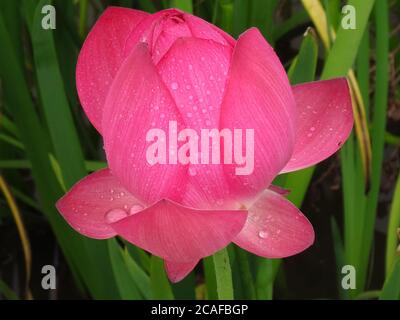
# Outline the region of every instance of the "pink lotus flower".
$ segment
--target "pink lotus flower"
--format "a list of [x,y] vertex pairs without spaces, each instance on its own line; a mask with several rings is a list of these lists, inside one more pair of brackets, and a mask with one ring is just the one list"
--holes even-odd
[[[165,260],[166,271],[171,281],[179,281],[189,273],[201,258],[211,255],[231,242],[261,257],[278,258],[294,255],[308,248],[314,242],[314,231],[306,217],[286,199],[279,188],[270,185],[278,174],[297,170],[316,164],[336,152],[349,135],[353,122],[351,101],[346,79],[338,79],[308,83],[291,87],[277,55],[256,28],[249,29],[236,41],[227,34],[199,18],[174,9],[161,11],[152,15],[135,10],[111,7],[107,9],[92,29],[81,50],[77,66],[77,86],[80,99],[87,116],[103,137],[109,168],[91,174],[77,183],[57,204],[57,208],[72,227],[83,235],[98,239],[106,239],[117,235]],[[152,128],[168,129],[169,121],[176,121],[179,130],[189,127],[199,133],[202,128],[254,129],[254,169],[249,175],[236,175],[234,164],[188,163],[147,163],[146,158],[146,133]]]

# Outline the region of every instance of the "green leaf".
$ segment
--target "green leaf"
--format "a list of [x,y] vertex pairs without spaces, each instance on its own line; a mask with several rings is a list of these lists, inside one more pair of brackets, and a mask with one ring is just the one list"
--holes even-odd
[[151,285],[150,278],[147,273],[143,270],[131,256],[127,248],[123,251],[123,258],[125,262],[126,266],[131,277],[134,281],[136,285],[145,299],[151,299]]
[[394,192],[389,215],[389,221],[387,234],[386,255],[386,275],[388,275],[393,265],[396,255],[396,250],[398,243],[397,230],[400,226],[400,175],[399,173],[397,180]]
[[1,278],[0,280],[0,296],[3,295],[8,300],[19,300],[19,299],[16,293],[12,290],[9,287]]
[[256,297],[256,290],[254,286],[254,280],[252,275],[250,266],[249,261],[249,254],[244,250],[237,246],[234,246],[235,252],[236,261],[238,265],[241,283],[243,290],[244,294],[244,298],[247,299],[254,300]]
[[321,78],[326,79],[343,76],[345,76],[354,63],[362,37],[364,33],[370,13],[374,4],[374,0],[350,0],[348,4],[355,7],[356,15],[356,29],[344,29],[340,26],[339,28],[336,39],[328,55]]
[[315,34],[313,29],[309,28],[306,32],[302,41],[299,53],[291,65],[288,72],[288,76],[290,80],[291,84],[295,85],[304,82],[308,82],[314,80],[317,65],[318,51],[318,45]]
[[152,298],[156,300],[173,300],[174,298],[173,292],[168,279],[165,272],[163,260],[155,256],[151,256],[151,261],[150,274],[152,293]]
[[379,297],[380,300],[400,300],[400,259],[397,259],[396,263],[395,263],[391,273],[385,282],[385,283],[380,296]]
[[256,288],[257,299],[268,300],[272,300],[273,296],[273,290],[274,282],[281,264],[282,259],[269,259],[261,258],[257,257],[257,261]]
[[208,257],[203,258],[203,264],[205,276],[207,299],[212,300],[216,300],[218,299],[217,290],[217,286],[215,272],[214,260],[212,256]]
[[226,248],[219,251],[212,256],[213,261],[215,270],[217,296],[219,300],[233,300],[234,296],[233,291],[232,276],[231,269],[229,261],[229,256]]
[[131,274],[128,270],[125,259],[124,252],[120,247],[115,239],[111,239],[113,240],[108,241],[108,246],[114,278],[117,284],[121,298],[121,299],[125,300],[138,299],[143,299],[140,293],[137,285],[131,276]]
[[193,7],[192,0],[170,0],[170,7],[173,8],[177,8],[189,13],[193,13]]

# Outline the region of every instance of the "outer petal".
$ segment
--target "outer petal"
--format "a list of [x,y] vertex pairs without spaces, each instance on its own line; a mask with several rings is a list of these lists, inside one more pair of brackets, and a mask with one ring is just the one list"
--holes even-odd
[[[224,92],[231,54],[231,48],[209,40],[190,38],[178,39],[157,66],[159,73],[174,99],[187,128],[194,129],[200,138],[203,129],[219,129],[220,107]],[[216,145],[212,145],[213,139],[207,137],[209,143],[208,152],[209,156],[206,164],[201,164],[202,159],[200,152],[196,158],[199,164],[190,164],[188,182],[189,186],[185,189],[191,201],[184,201],[185,205],[202,208],[206,205],[215,206],[217,200],[226,198],[229,193],[229,188],[226,183],[222,166],[218,164],[211,164],[211,156],[215,151],[219,156],[220,148]],[[202,154],[206,154],[201,146],[205,139],[199,139],[198,146]],[[203,194],[200,198],[193,194]],[[222,140],[217,136],[217,141]]]
[[290,194],[290,190],[283,188],[279,186],[273,185],[271,185],[267,188],[270,190],[274,192],[283,196],[288,196],[286,195]]
[[[146,142],[147,135],[150,129],[162,129],[168,135],[169,121],[176,121],[179,133],[182,120],[172,98],[159,77],[149,54],[146,44],[140,42],[124,63],[117,75],[111,88],[104,107],[103,128],[103,136],[105,144],[105,149],[109,166],[113,173],[123,184],[133,194],[147,203],[152,203],[163,198],[167,198],[177,201],[181,198],[186,179],[187,166],[175,164],[150,163],[145,155],[149,146],[154,144],[159,139],[150,137]],[[168,163],[168,154],[165,162]]]
[[192,209],[167,200],[162,200],[151,206],[136,214],[112,224],[112,226],[118,234],[130,242],[168,261],[176,261],[190,263],[203,257],[210,255],[229,244],[234,237],[240,232],[246,220],[247,212],[243,211],[228,210],[224,211],[209,211]]
[[65,219],[75,230],[84,235],[92,238],[101,239],[110,238],[117,234],[109,225],[105,216],[114,209],[129,211],[133,207],[141,207],[141,203],[128,192],[109,171],[109,169],[103,169],[87,176],[74,185],[69,192],[65,195],[57,202],[56,207]]
[[141,20],[148,15],[147,13],[131,9],[113,7],[109,7],[100,17],[90,32],[85,41],[79,55],[76,72],[76,78],[77,88],[81,103],[89,119],[99,132],[101,132],[102,109],[109,89],[114,78],[125,57],[123,53],[126,40],[130,33]]
[[198,260],[194,261],[185,263],[176,262],[164,261],[164,265],[167,275],[171,282],[176,283],[180,281],[186,277],[195,267],[199,261]]
[[311,166],[329,157],[341,147],[348,137],[352,129],[353,123],[353,116],[351,100],[349,88],[345,78],[321,81],[302,84],[292,87],[300,117],[296,134],[296,141],[294,151],[290,160],[286,165],[282,172],[288,172],[297,170]]
[[289,201],[282,196],[267,189],[249,210],[248,218],[244,227],[237,237],[233,241],[237,245],[259,256],[270,258],[281,258],[297,254],[310,246],[314,241],[314,232],[312,226],[306,217]]
[[[269,185],[272,180],[288,161],[292,153],[295,129],[294,127],[297,115],[293,95],[285,72],[278,58],[273,50],[265,40],[257,29],[253,28],[245,32],[238,40],[232,58],[226,91],[221,110],[221,128],[242,129],[243,135],[248,136],[246,129],[254,130],[254,171],[250,171],[251,167],[248,163],[249,175],[238,175],[235,171],[237,167],[243,167],[243,165],[225,165],[224,167],[229,181],[236,194],[246,196],[253,195]],[[235,147],[245,155],[247,146],[250,153],[250,141],[242,146],[236,144]]]

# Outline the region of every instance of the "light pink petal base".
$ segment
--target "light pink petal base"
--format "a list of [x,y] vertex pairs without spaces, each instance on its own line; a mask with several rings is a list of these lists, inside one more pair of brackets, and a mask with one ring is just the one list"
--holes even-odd
[[66,194],[57,202],[56,207],[65,219],[75,230],[84,235],[92,238],[101,239],[105,239],[115,236],[116,232],[111,228],[107,221],[107,215],[111,212],[110,216],[124,211],[129,212],[132,207],[141,207],[141,203],[128,192],[111,174],[109,169],[103,169],[87,176],[74,185],[68,193]]
[[252,206],[249,210],[248,218],[244,227],[237,237],[232,241],[239,246],[257,255],[268,258],[282,258],[294,255],[301,252],[310,246],[314,241],[314,234],[313,227],[305,216],[290,201],[278,194],[267,189]]
[[212,211],[198,210],[182,206],[168,200],[161,200],[152,206],[131,216],[112,224],[112,226],[118,234],[130,242],[168,261],[191,262],[210,255],[229,244],[234,237],[240,232],[246,220],[247,212],[243,211],[228,210],[224,211]]
[[311,166],[327,158],[337,151],[344,143],[347,139],[353,127],[353,113],[349,87],[345,78],[339,78],[330,80],[307,83],[294,86],[293,91],[297,106],[299,115],[299,120],[296,135],[295,149],[290,160],[286,165],[282,172],[290,172]]
[[195,267],[199,261],[198,260],[190,262],[184,263],[165,261],[164,260],[164,265],[167,275],[171,282],[176,283],[180,281],[186,277]]

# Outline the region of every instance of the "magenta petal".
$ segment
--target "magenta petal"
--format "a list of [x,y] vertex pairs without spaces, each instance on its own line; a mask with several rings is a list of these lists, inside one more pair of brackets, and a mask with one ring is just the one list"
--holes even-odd
[[283,196],[285,196],[289,194],[290,194],[290,190],[283,188],[279,186],[273,185],[271,185],[267,188],[270,190]]
[[[140,42],[126,60],[117,75],[111,88],[104,107],[103,130],[104,145],[109,166],[113,173],[130,192],[147,203],[152,203],[166,197],[176,201],[180,200],[186,180],[187,166],[179,164],[170,164],[166,145],[165,152],[160,152],[161,156],[166,154],[165,159],[148,158],[149,153],[157,155],[150,147],[160,140],[160,145],[170,139],[149,135],[148,131],[169,134],[169,121],[175,121],[177,125],[177,131],[181,130],[182,119],[168,91],[157,73],[150,56],[146,44]],[[154,160],[153,164],[148,160]]]
[[257,255],[268,258],[281,258],[290,256],[301,252],[310,246],[314,241],[314,234],[313,227],[305,216],[292,203],[282,196],[267,189],[254,204],[250,207],[247,221],[244,227],[237,237],[233,241],[237,245]]
[[[187,128],[194,129],[200,138],[202,129],[219,129],[220,106],[222,101],[228,71],[230,62],[231,48],[217,43],[211,40],[207,40],[191,38],[178,39],[157,66],[160,74],[175,101]],[[190,164],[188,180],[188,186],[186,190],[191,201],[183,200],[184,204],[198,208],[206,208],[205,204],[214,207],[217,200],[226,198],[229,190],[225,180],[222,166],[215,164],[211,164],[211,156],[213,148],[212,142],[209,137],[209,156],[207,162],[203,164],[200,153],[196,156],[197,164]],[[198,191],[203,194],[200,200],[193,201],[195,197],[193,193]],[[220,147],[216,152],[220,154]]]
[[187,263],[164,261],[164,265],[167,275],[171,282],[176,283],[182,280],[183,279],[192,271],[199,261],[197,259],[196,261],[188,262]]
[[125,57],[123,53],[126,40],[131,32],[140,21],[149,14],[131,9],[115,7],[108,7],[97,21],[87,37],[80,52],[77,64],[76,77],[77,89],[81,103],[89,119],[99,132],[101,132],[102,110],[108,91],[115,76]]
[[143,42],[148,44],[150,53],[155,64],[160,60],[173,44],[178,39],[182,37],[191,37],[192,35],[190,30],[185,21],[183,12],[176,9],[166,9],[148,16],[140,22],[135,30],[130,34],[125,47],[125,54],[128,54],[135,47],[138,42]]
[[229,244],[234,237],[240,232],[246,220],[247,212],[239,210],[212,211],[198,210],[182,206],[168,200],[162,200],[138,213],[117,222],[111,225],[117,233],[130,242],[168,261],[176,261],[188,263],[210,255]]
[[297,105],[299,116],[299,120],[297,129],[295,146],[292,157],[285,167],[281,172],[288,172],[297,170],[311,166],[327,158],[337,151],[344,143],[347,139],[352,129],[353,123],[353,116],[351,98],[349,88],[345,78],[339,78],[330,80],[307,83],[294,86],[293,91]]
[[109,226],[107,219],[107,214],[114,219],[118,219],[117,214],[124,211],[127,216],[131,208],[141,207],[141,203],[135,198],[124,188],[121,185],[117,179],[113,177],[108,169],[103,169],[87,176],[74,185],[69,192],[65,195],[57,202],[56,207],[65,219],[75,230],[84,235],[92,238],[101,239],[109,238],[116,235],[115,231]]
[[232,47],[234,46],[236,41],[227,33],[204,20],[198,17],[185,13],[184,16],[186,22],[192,33],[193,37],[203,39],[210,39],[214,41],[223,45],[228,45]]
[[[242,129],[243,135],[249,136],[245,129],[254,130],[254,170],[250,171],[250,163],[240,176],[235,170],[244,166],[230,165],[223,166],[232,188],[237,195],[249,196],[257,193],[268,186],[272,180],[288,161],[293,149],[296,115],[294,98],[284,69],[272,48],[265,40],[257,29],[253,28],[241,35],[234,49],[225,95],[221,109],[221,128]],[[246,154],[245,148],[246,144],[242,143],[242,154]]]

